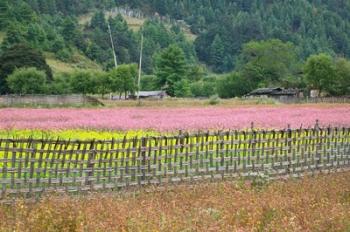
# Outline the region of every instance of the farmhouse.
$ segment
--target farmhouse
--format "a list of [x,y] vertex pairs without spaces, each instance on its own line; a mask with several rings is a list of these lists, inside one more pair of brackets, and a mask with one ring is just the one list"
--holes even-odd
[[[167,96],[166,92],[164,91],[140,91],[139,93],[139,97],[142,99],[162,99]],[[128,96],[130,97],[128,98],[132,99],[136,99],[138,95],[137,92]]]
[[255,90],[251,92],[246,96],[251,97],[258,97],[269,98],[267,97],[273,98],[279,100],[285,100],[297,98],[299,97],[301,93],[300,90],[296,89],[286,89],[278,87],[274,88],[260,88]]

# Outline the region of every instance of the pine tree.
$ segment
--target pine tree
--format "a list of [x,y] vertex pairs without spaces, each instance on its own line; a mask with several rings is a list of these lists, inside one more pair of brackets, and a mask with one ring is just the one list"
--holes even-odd
[[213,42],[210,47],[210,57],[211,63],[214,67],[214,70],[219,72],[222,71],[223,71],[223,67],[222,67],[225,56],[225,48],[222,40],[220,36],[217,34],[215,37]]
[[158,87],[162,87],[166,89],[167,93],[171,96],[175,96],[175,91],[174,87],[177,82],[182,80],[186,78],[187,71],[187,67],[184,54],[180,47],[176,45],[172,45],[167,48],[163,50],[159,57],[156,61],[157,65],[157,73],[156,71],[158,82]]

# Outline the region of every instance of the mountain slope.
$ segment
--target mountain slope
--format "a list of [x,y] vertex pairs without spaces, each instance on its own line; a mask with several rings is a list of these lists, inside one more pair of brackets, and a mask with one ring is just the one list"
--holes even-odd
[[[152,14],[156,12],[161,15],[166,15],[175,19],[184,19],[191,27],[192,32],[198,35],[195,44],[198,58],[218,71],[225,71],[232,70],[236,65],[235,61],[241,50],[243,44],[252,40],[259,40],[275,38],[293,43],[297,46],[301,60],[312,54],[324,52],[350,57],[350,8],[350,1],[344,0],[272,0],[268,1],[252,0],[223,0],[211,1],[206,0],[184,1],[158,0],[146,1],[132,1],[134,6]],[[219,38],[223,45],[220,62],[216,62],[214,42],[215,38]],[[125,4],[129,1],[119,1]]]
[[3,49],[15,43],[25,42],[38,49],[56,54],[56,58],[69,63],[75,49],[103,67],[108,68],[113,67],[113,58],[106,26],[108,21],[99,12],[107,12],[118,7],[128,12],[135,10],[141,14],[147,19],[130,16],[116,17],[110,20],[118,59],[120,63],[137,62],[140,36],[139,29],[144,23],[147,27],[144,64],[146,73],[152,73],[154,69],[153,58],[159,50],[164,48],[173,43],[177,43],[184,51],[189,63],[203,62],[217,72],[227,72],[236,68],[242,45],[252,40],[264,40],[276,38],[286,42],[291,42],[296,46],[300,60],[305,60],[309,55],[322,52],[341,56],[350,57],[350,2],[346,0],[271,0],[267,1],[253,0],[186,0],[182,1],[160,0],[152,0],[148,1],[136,0],[131,1],[121,0],[116,1],[110,0],[1,0],[0,5],[0,16],[4,19],[0,23],[0,31],[6,31],[9,36],[5,38],[2,44]]

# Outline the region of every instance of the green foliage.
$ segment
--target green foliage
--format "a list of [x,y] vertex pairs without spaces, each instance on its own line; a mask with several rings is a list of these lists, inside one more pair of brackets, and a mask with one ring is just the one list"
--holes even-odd
[[284,41],[292,42],[300,53],[302,60],[310,55],[322,52],[350,56],[350,19],[349,15],[350,5],[349,1],[338,1],[334,0],[326,1],[305,0],[293,1],[225,0],[216,1],[169,1],[160,3],[159,1],[149,1],[145,3],[141,1],[134,1],[133,5],[137,6],[146,11],[157,12],[162,15],[177,19],[184,19],[194,33],[198,36],[195,42],[195,46],[199,60],[211,66],[215,71],[224,72],[231,71],[235,65],[235,61],[239,55],[242,45],[253,40],[266,40],[275,38]]
[[218,95],[216,94],[212,96],[211,96],[209,100],[209,104],[212,105],[216,105],[220,103],[220,99]]
[[337,58],[335,62],[336,76],[334,80],[334,85],[331,91],[332,94],[337,95],[350,95],[350,61],[344,58]]
[[158,90],[157,85],[157,77],[154,75],[145,75],[141,77],[141,90],[144,91],[153,91]]
[[70,94],[73,92],[71,82],[72,79],[70,74],[66,73],[60,73],[56,75],[55,75],[52,82],[49,86],[49,92],[53,94]]
[[195,56],[196,58],[194,47],[191,43],[186,40],[184,35],[182,31],[177,29],[173,27],[169,30],[164,23],[158,20],[146,20],[142,28],[142,32],[144,36],[144,45],[143,70],[145,73],[149,74],[153,73],[155,64],[153,58],[156,51],[162,49],[166,48],[172,44],[177,44],[184,52],[185,57],[188,61],[192,61],[196,60]]
[[156,60],[157,70],[156,74],[158,79],[158,87],[166,89],[168,95],[175,96],[175,84],[185,78],[187,73],[187,68],[185,60],[185,56],[181,48],[176,45],[170,45],[168,48],[164,49]]
[[221,98],[225,98],[240,97],[250,92],[254,88],[249,81],[246,80],[240,73],[234,72],[218,79],[217,82],[217,91],[218,93]]
[[35,67],[39,70],[43,70],[46,74],[49,80],[52,80],[52,73],[51,69],[47,64],[42,54],[36,50],[22,44],[18,44],[6,50],[0,57],[0,94],[6,93],[9,91],[5,82],[5,78],[13,72],[16,68],[29,67]]
[[93,75],[95,75],[96,84],[97,92],[98,93],[102,95],[102,99],[103,98],[105,94],[112,92],[112,88],[111,84],[112,82],[111,78],[109,74],[104,72],[97,72]]
[[189,81],[186,79],[182,79],[182,80],[175,82],[174,87],[174,96],[179,97],[190,97],[192,96],[191,91],[190,84],[189,86]]
[[[344,60],[332,60],[334,72],[334,80],[329,83],[322,82],[326,86],[324,90],[333,95],[349,95],[348,66],[345,59],[350,58],[350,2],[337,0],[323,1],[308,0],[292,1],[225,0],[211,1],[166,1],[60,0],[0,0],[0,31],[6,36],[1,44],[0,54],[2,58],[15,44],[25,44],[39,51],[54,53],[57,58],[64,62],[74,62],[76,53],[83,54],[107,70],[113,69],[114,64],[107,24],[110,23],[118,64],[138,63],[141,32],[144,36],[143,73],[150,75],[156,74],[157,78],[146,78],[142,80],[143,89],[154,90],[166,87],[169,95],[176,96],[174,86],[178,89],[177,94],[183,91],[182,87],[190,88],[192,95],[200,97],[211,96],[217,91],[221,97],[240,96],[257,87],[275,86],[305,88],[314,88],[315,83],[304,77],[301,72],[304,60],[312,54],[327,53],[334,57],[344,57]],[[129,9],[137,8],[147,15],[152,15],[137,32],[130,29],[122,14],[108,18],[106,13],[109,9],[122,5]],[[0,94],[9,92],[5,79],[16,67],[36,67],[41,70],[45,70],[49,79],[53,76],[47,67],[32,64],[36,60],[21,54],[10,68],[4,66],[0,59]],[[205,81],[206,69],[199,66],[199,62],[205,65],[212,71],[220,73],[236,71],[239,78],[234,78],[228,81],[234,89],[227,87],[221,77],[217,84]],[[79,26],[78,17],[92,15],[90,22]],[[109,91],[100,79],[102,86],[90,91],[104,92]],[[190,30],[193,34],[194,42],[188,41],[184,32]],[[173,45],[183,51],[175,55],[177,49],[168,50]],[[162,17],[153,17],[156,11]],[[121,87],[113,88],[123,92]],[[164,55],[168,51],[169,57]]]
[[252,87],[266,87],[280,85],[288,83],[288,78],[293,76],[297,62],[297,58],[294,46],[290,43],[283,43],[281,40],[272,40],[254,42],[250,42],[244,45],[240,58],[241,73],[244,79],[251,83]]
[[72,56],[71,50],[70,52],[68,49],[62,49],[58,51],[57,51],[56,55],[57,59],[58,59],[64,62],[69,62],[71,60]]
[[206,78],[199,81],[191,83],[190,88],[191,88],[191,92],[194,97],[209,97],[216,94],[216,79]]
[[206,69],[205,71],[204,67],[197,65],[190,65],[188,68],[188,73],[187,75],[189,79],[191,82],[196,81],[202,80],[205,77],[206,73]]
[[223,68],[224,62],[223,64],[225,57],[225,48],[222,40],[220,36],[217,34],[215,37],[213,42],[210,47],[210,62],[213,66],[215,71],[219,72],[226,71],[225,68],[224,66]]
[[37,70],[38,69],[31,67],[33,68],[26,68],[16,69],[12,74],[7,77],[6,81],[9,88],[13,93],[20,94],[36,94],[45,93],[47,89],[46,84],[47,80],[45,72]]
[[78,94],[80,93],[85,94],[92,93],[96,93],[96,83],[94,78],[91,72],[87,71],[80,71],[80,70],[73,73],[72,73],[70,82],[72,90],[72,92]]
[[332,57],[326,54],[322,53],[321,54],[315,55],[310,56],[307,60],[304,69],[305,77],[309,87],[315,89],[319,90],[319,92],[325,91],[329,92],[332,91],[332,87],[334,83],[336,76],[336,72]]
[[114,92],[119,92],[120,94],[125,93],[125,97],[126,97],[128,92],[131,93],[135,92],[136,88],[137,69],[137,65],[133,64],[129,64],[131,65],[119,65],[117,69],[112,69],[109,73],[109,77],[112,82],[111,89]]

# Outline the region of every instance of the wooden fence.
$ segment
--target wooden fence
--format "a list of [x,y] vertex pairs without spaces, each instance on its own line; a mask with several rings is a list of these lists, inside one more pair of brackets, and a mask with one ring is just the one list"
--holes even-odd
[[0,105],[9,107],[10,106],[34,105],[55,106],[63,106],[72,105],[76,106],[91,105],[104,105],[95,98],[89,96],[83,95],[43,95],[37,94],[39,95],[0,95]]
[[309,98],[311,97],[303,98],[294,97],[288,98],[288,97],[286,98],[279,98],[278,100],[283,103],[288,104],[294,104],[307,103],[316,104],[320,103],[339,104],[349,104],[350,102],[350,97],[321,97]]
[[250,177],[262,175],[268,178],[274,178],[282,176],[298,176],[306,173],[310,173],[339,171],[350,168],[350,128],[315,128],[311,129],[283,130],[279,131],[230,131],[213,133],[181,134],[174,136],[150,137],[104,141],[77,141],[21,139],[0,139],[0,197],[2,201],[21,196],[31,197],[50,192],[79,192],[99,190],[118,189],[127,187],[201,180],[209,180],[230,178],[239,176]]

